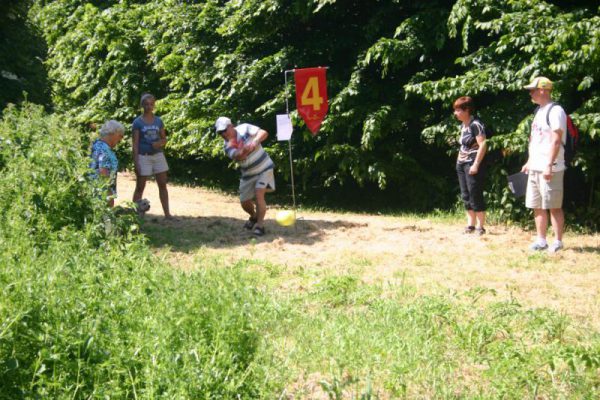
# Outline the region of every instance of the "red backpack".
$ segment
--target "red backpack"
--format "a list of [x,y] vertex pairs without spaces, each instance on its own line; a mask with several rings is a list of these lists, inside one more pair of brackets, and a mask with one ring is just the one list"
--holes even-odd
[[[564,153],[565,165],[570,165],[575,156],[580,139],[580,137],[578,129],[571,119],[570,115],[567,114],[566,122],[567,128],[565,143],[563,143]],[[559,104],[553,102],[548,109],[546,116],[546,121],[549,127],[549,115],[552,107]]]

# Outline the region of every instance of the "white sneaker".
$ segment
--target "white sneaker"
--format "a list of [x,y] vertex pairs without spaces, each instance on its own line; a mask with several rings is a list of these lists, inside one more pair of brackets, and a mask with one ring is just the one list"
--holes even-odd
[[564,248],[562,241],[556,241],[548,248],[548,252],[553,253],[555,253]]
[[529,246],[529,249],[533,251],[540,251],[544,250],[548,248],[548,246],[546,242],[541,242],[536,240],[536,241]]

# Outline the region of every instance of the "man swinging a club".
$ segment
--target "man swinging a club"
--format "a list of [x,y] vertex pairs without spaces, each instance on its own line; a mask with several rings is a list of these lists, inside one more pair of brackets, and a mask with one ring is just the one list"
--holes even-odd
[[275,191],[275,183],[273,171],[274,165],[272,160],[260,144],[269,136],[266,131],[256,126],[245,123],[234,127],[229,118],[220,116],[216,121],[215,126],[216,131],[224,140],[224,150],[227,156],[239,164],[241,170],[241,174],[239,190],[241,206],[250,216],[248,220],[244,225],[244,229],[251,230],[255,236],[261,236],[265,234],[264,222],[267,206],[265,199],[265,193]]

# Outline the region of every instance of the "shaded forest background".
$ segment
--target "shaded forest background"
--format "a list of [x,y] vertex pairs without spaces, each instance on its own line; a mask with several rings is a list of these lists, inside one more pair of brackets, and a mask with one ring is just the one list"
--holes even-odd
[[[451,103],[457,96],[470,95],[476,99],[482,119],[496,131],[491,143],[498,155],[490,170],[487,201],[500,217],[518,220],[530,214],[508,192],[505,175],[518,171],[526,157],[528,130],[534,107],[522,86],[539,74],[555,81],[555,99],[565,106],[581,130],[582,142],[574,167],[567,173],[567,216],[581,225],[597,229],[600,222],[600,188],[596,180],[600,170],[600,9],[596,1],[467,0],[397,1],[326,0],[152,1],[7,0],[0,18],[0,108],[25,100],[45,106],[49,112],[59,114],[87,137],[95,134],[93,127],[112,117],[128,125],[137,113],[140,94],[149,90],[157,96],[157,113],[163,117],[169,133],[168,151],[177,177],[210,184],[224,175],[235,179],[234,171],[226,171],[220,141],[212,131],[215,118],[225,113],[235,121],[253,122],[272,133],[267,146],[278,167],[277,179],[283,192],[290,177],[286,144],[275,141],[275,115],[285,111],[284,69],[328,65],[329,113],[318,135],[313,138],[295,113],[294,164],[301,200],[337,206],[352,206],[370,211],[374,209],[422,211],[453,208],[457,203],[457,186],[454,169],[458,125],[451,115]],[[129,140],[118,149],[124,167],[129,163]]]

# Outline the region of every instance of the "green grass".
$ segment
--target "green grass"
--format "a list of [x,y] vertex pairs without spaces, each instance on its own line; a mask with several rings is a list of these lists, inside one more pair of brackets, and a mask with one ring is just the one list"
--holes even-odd
[[269,318],[265,316],[270,310],[261,294],[247,285],[240,269],[208,269],[188,274],[172,272],[171,267],[155,259],[143,244],[133,242],[126,250],[110,244],[98,250],[81,248],[79,240],[65,240],[52,244],[39,257],[30,253],[31,246],[24,240],[10,240],[11,250],[3,252],[1,273],[0,338],[0,398],[43,397],[53,398],[132,397],[202,398],[260,397],[268,382],[256,365],[261,339],[260,328]]
[[[456,300],[439,296],[411,298],[399,297],[381,301],[376,296],[351,309],[332,308],[340,303],[320,302],[311,304],[310,310],[320,310],[314,315],[300,309],[292,320],[295,348],[289,354],[301,369],[325,372],[332,364],[339,372],[331,375],[329,379],[340,379],[344,375],[356,377],[354,393],[358,395],[365,390],[368,382],[393,396],[423,396],[444,397],[451,396],[496,398],[506,396],[512,398],[534,397],[534,393],[546,395],[551,398],[563,396],[574,398],[587,394],[597,393],[599,382],[595,373],[598,367],[599,338],[574,332],[569,335],[565,332],[569,324],[565,318],[546,310],[525,311],[517,304],[500,302],[484,308],[471,315],[472,310]],[[587,367],[584,358],[573,357],[573,342],[577,351],[597,360]],[[282,334],[291,330],[283,328]],[[571,367],[563,367],[573,362]]]
[[281,381],[266,373],[264,357],[268,354],[262,334],[273,310],[268,299],[248,284],[242,268],[209,268],[188,273],[178,271],[152,254],[146,240],[135,234],[137,227],[135,217],[119,217],[106,207],[99,181],[88,178],[88,147],[82,143],[80,133],[67,127],[58,117],[46,117],[41,108],[25,104],[22,109],[8,108],[0,122],[0,253],[0,399],[181,398],[264,398],[280,390]]
[[[511,297],[502,298],[494,291],[480,286],[461,293],[418,294],[418,290],[403,279],[396,283],[363,283],[359,273],[310,272],[302,268],[288,272],[284,266],[252,260],[239,260],[238,267],[251,272],[249,284],[259,288],[272,301],[267,305],[272,311],[263,338],[270,362],[264,366],[268,375],[280,378],[287,393],[308,399],[319,393],[330,398],[467,398],[506,399],[545,398],[594,399],[600,394],[600,334],[578,324],[565,315],[546,308],[526,308]],[[292,277],[300,278],[303,290],[287,290],[280,287]],[[205,257],[199,268],[218,265],[219,260]]]
[[[86,177],[87,150],[77,142],[79,133],[65,128],[59,119],[45,117],[39,107],[20,110],[9,109],[0,125],[0,135],[13,141],[12,147],[0,147],[0,349],[0,399],[40,398],[73,399],[104,398],[228,399],[269,398],[363,398],[517,399],[532,398],[597,399],[600,395],[600,333],[554,309],[525,307],[512,296],[520,287],[509,288],[508,296],[478,285],[459,292],[432,283],[424,290],[409,270],[396,270],[390,280],[363,280],[377,263],[364,255],[339,254],[339,268],[311,264],[310,257],[301,265],[289,266],[263,260],[259,242],[240,238],[232,245],[228,226],[215,219],[209,231],[169,229],[152,223],[142,224],[148,240],[135,234],[137,225],[130,219],[119,219],[106,209]],[[539,271],[567,269],[590,271],[594,266],[563,265],[560,258],[532,255],[520,260],[507,260],[508,267]],[[454,260],[448,253],[436,259],[426,253],[406,262],[431,267]],[[172,249],[194,262],[185,272],[170,265]],[[244,245],[250,255],[230,265],[231,248]],[[436,223],[453,223],[455,215],[441,212],[429,217]],[[217,252],[197,243],[216,243]],[[118,228],[108,232],[106,220]]]
[[[239,259],[235,267],[247,272],[248,285],[259,289],[269,301],[260,355],[265,373],[280,384],[270,397],[276,398],[283,394],[304,398],[414,398],[509,399],[542,398],[595,399],[600,393],[600,334],[580,319],[574,319],[555,309],[528,306],[520,303],[513,295],[521,297],[528,284],[506,282],[502,292],[475,284],[463,291],[450,290],[439,282],[416,283],[422,276],[410,269],[396,270],[387,278],[364,281],[370,270],[379,267],[377,260],[365,255],[340,253],[336,269],[309,260],[293,265],[281,265],[271,260],[264,260],[260,251],[252,252],[253,244],[248,244],[252,257]],[[509,253],[490,244],[499,264],[515,272],[532,271],[540,274],[566,272],[580,274],[594,271],[593,256],[585,262],[574,254],[566,258],[537,254]],[[436,269],[449,267],[461,258],[449,249],[447,253],[408,255],[397,262]],[[192,253],[198,262],[191,269],[228,268],[228,252],[208,246]],[[455,224],[456,220],[449,214],[430,215],[430,224]],[[474,272],[472,280],[495,281],[482,270]],[[160,243],[161,233],[152,229],[149,234]],[[418,225],[418,220],[403,216],[405,223]]]

